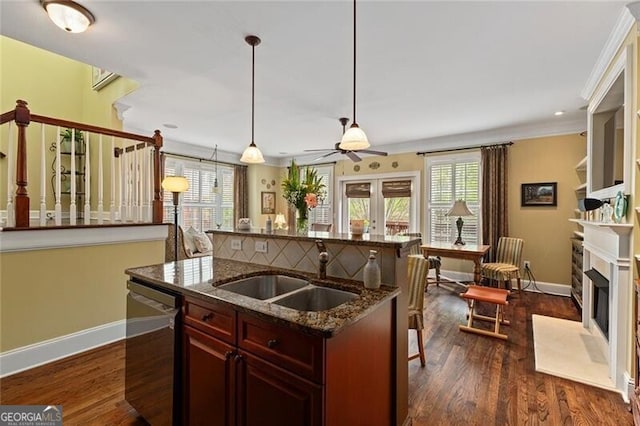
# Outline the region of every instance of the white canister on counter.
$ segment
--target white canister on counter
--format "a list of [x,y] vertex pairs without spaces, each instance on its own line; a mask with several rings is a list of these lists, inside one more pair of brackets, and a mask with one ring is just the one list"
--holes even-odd
[[381,275],[379,266],[376,257],[377,252],[374,250],[370,250],[368,261],[364,268],[363,273],[363,277],[364,287],[370,289],[376,289],[380,287],[381,281]]

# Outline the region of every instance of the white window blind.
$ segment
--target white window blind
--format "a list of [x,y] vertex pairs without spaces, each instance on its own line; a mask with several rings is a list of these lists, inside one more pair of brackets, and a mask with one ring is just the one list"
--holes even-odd
[[457,217],[446,216],[455,200],[465,200],[468,208],[474,215],[462,218],[464,222],[462,240],[468,243],[478,244],[480,240],[480,157],[479,152],[462,156],[458,154],[454,154],[427,159],[427,188],[428,192],[427,203],[427,241],[434,242],[453,242],[457,236],[457,229],[455,223]]
[[[233,228],[233,208],[234,190],[233,185],[234,179],[232,166],[217,164],[218,184],[218,190],[214,193],[214,186],[216,167],[214,163],[196,161],[171,157],[167,157],[165,164],[165,176],[176,175],[185,177],[189,182],[189,190],[182,194],[179,209],[179,224],[187,229],[191,226],[199,230],[205,231],[211,229],[216,229],[218,224],[222,228]],[[173,223],[173,197],[171,193],[165,191],[163,198],[164,202],[164,221]]]
[[322,183],[325,185],[324,192],[320,198],[317,207],[313,209],[309,212],[309,223],[333,224],[333,190],[332,192],[333,184],[333,175],[334,165],[322,165],[320,166],[314,166],[314,168],[317,172],[317,176],[321,178]]

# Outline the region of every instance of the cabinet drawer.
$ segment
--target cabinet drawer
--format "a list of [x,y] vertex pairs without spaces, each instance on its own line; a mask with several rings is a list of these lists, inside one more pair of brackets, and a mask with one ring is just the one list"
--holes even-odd
[[320,337],[307,335],[292,329],[274,324],[243,313],[238,313],[238,346],[295,373],[319,383],[323,383],[323,367],[324,339]]
[[190,299],[186,299],[184,306],[184,323],[229,343],[235,344],[235,323],[236,314],[234,310],[225,306]]

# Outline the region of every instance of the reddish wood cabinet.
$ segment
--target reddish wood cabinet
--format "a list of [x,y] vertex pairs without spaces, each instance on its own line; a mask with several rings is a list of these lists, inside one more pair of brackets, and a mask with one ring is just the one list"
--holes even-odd
[[345,424],[390,425],[395,417],[395,325],[393,313],[396,299],[385,302],[363,318],[347,327],[331,338],[308,334],[244,312],[236,312],[226,306],[186,298],[184,307],[185,351],[185,425],[240,425],[245,426],[306,425],[313,426]]

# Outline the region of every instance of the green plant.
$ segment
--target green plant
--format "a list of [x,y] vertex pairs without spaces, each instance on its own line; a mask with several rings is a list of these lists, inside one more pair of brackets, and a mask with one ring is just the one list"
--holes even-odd
[[302,169],[292,159],[287,178],[282,181],[283,196],[288,202],[296,207],[300,211],[306,210],[308,207],[305,197],[309,194],[313,194],[317,196],[321,196],[325,187],[320,178],[317,174],[317,170],[309,167]]
[[[67,128],[59,134],[61,135],[63,141],[70,141],[72,137],[72,129]],[[82,131],[78,129],[75,129],[75,141],[78,142],[84,142],[84,136]]]

